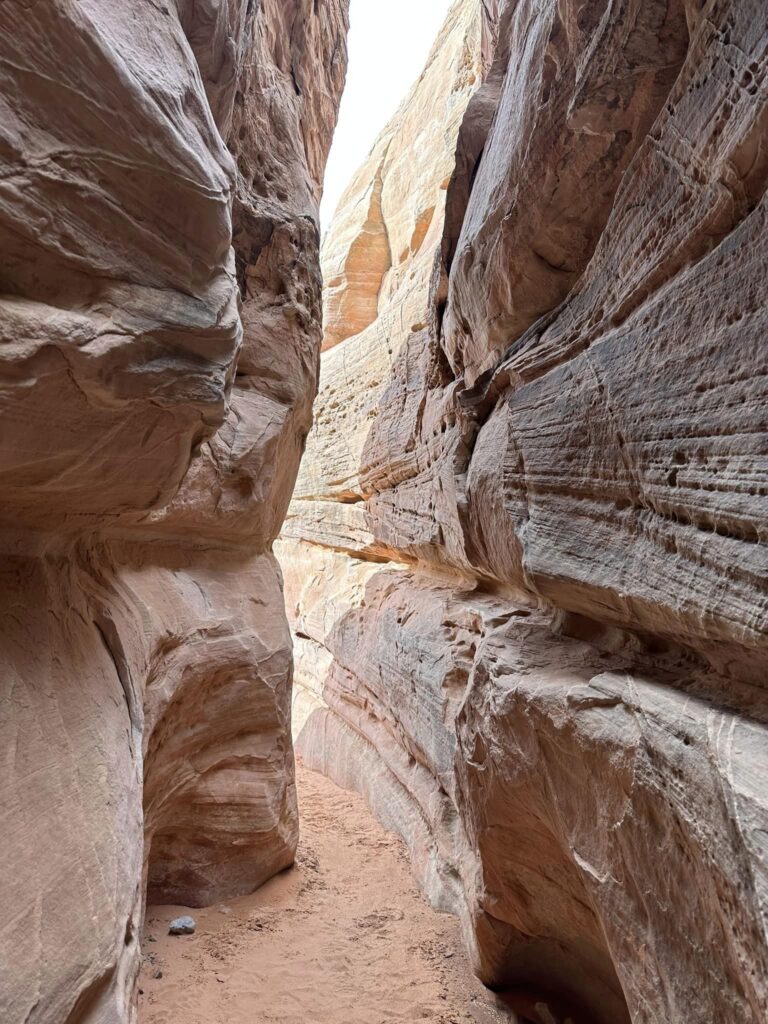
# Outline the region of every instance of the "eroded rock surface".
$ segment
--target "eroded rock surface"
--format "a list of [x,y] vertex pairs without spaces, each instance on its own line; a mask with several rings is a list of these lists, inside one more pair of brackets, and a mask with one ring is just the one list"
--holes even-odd
[[0,246],[0,441],[3,670],[0,728],[3,770],[1,816],[0,1018],[9,1024],[120,1024],[134,1020],[139,928],[147,886],[154,899],[198,905],[252,889],[293,860],[297,827],[289,721],[292,658],[279,569],[270,551],[287,507],[310,419],[321,343],[317,204],[346,64],[347,0],[230,0],[120,4],[99,0],[19,3],[3,3],[0,49]]
[[766,366],[766,183],[768,179],[768,16],[759,0],[652,0],[634,5],[458,1],[426,69],[348,190],[324,246],[327,329],[316,418],[279,548],[297,651],[296,722],[299,748],[310,764],[364,793],[378,815],[407,838],[418,877],[435,903],[459,912],[480,977],[494,986],[556,991],[591,1024],[706,1024],[718,1020],[762,1024],[768,1013],[768,705],[765,683],[768,614]]

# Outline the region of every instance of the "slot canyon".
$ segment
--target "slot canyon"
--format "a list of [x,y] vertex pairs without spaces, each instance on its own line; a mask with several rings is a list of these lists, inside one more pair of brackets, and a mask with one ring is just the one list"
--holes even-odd
[[[351,179],[321,240],[319,205],[347,72],[349,19],[365,1],[325,0],[0,0],[0,605],[0,1024],[412,1024],[766,1024],[768,1013],[768,16],[765,0],[453,0],[421,73]],[[178,914],[195,916],[194,935],[167,935]]]

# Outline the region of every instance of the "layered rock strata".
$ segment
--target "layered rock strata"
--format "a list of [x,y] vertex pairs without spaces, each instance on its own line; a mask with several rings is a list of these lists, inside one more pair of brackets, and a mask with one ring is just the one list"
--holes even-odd
[[768,16],[758,0],[646,0],[636,5],[458,0],[422,76],[346,192],[324,247],[326,334],[316,418],[279,548],[297,651],[296,722],[299,748],[311,764],[365,793],[377,814],[406,837],[417,874],[435,903],[460,913],[480,977],[497,988],[521,986],[561,997],[575,1021],[646,1024],[762,1023],[768,1013],[768,702],[765,686],[768,615],[766,365],[768,121]]
[[1,812],[0,1018],[8,1024],[115,1024],[133,1021],[143,897],[197,905],[251,890],[292,861],[298,829],[289,723],[292,657],[280,573],[270,548],[285,514],[310,420],[318,365],[321,305],[317,213],[323,171],[345,73],[347,0],[223,0],[122,4],[93,0],[17,3],[4,3],[0,55],[0,243],[4,255],[0,275],[0,519],[3,683],[0,704],[0,745],[4,761]]

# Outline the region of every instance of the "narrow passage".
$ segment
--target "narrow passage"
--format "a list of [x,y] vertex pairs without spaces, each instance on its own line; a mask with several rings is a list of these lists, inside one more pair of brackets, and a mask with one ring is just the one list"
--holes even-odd
[[514,1020],[474,978],[463,950],[457,922],[452,916],[435,912],[423,898],[411,876],[402,842],[378,824],[360,797],[345,791],[297,762],[301,831],[296,867],[271,880],[256,893],[212,908],[191,911],[198,925],[193,936],[169,937],[169,920],[188,910],[178,907],[147,907],[140,1003],[140,1024],[376,1024],[429,1021],[439,1024],[493,1024]]

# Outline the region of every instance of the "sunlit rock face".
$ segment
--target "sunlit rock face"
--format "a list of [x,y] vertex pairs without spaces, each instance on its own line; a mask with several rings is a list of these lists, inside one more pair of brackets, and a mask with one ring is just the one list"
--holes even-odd
[[449,16],[425,72],[353,180],[324,243],[326,334],[316,418],[279,548],[298,657],[295,717],[299,748],[310,763],[365,793],[377,814],[406,837],[418,876],[434,902],[461,914],[478,972],[490,985],[555,994],[578,1022],[652,1024],[727,1021],[761,1024],[768,1015],[768,702],[765,685],[768,612],[766,366],[768,119],[767,14],[758,0],[697,4],[658,0],[633,5],[459,1]]
[[319,357],[321,297],[316,206],[346,65],[347,0],[222,0],[122,4],[104,0],[3,3],[0,72],[0,246],[0,443],[1,651],[0,748],[3,753],[1,823],[0,1019],[9,1024],[119,1024],[134,1021],[139,932],[145,897],[197,905],[249,891],[292,861],[298,831],[289,723],[292,656],[280,572],[270,550],[289,501],[311,415]]
[[[455,139],[469,98],[477,87],[482,71],[480,15],[468,4],[453,12],[444,28],[443,45],[435,47],[420,78],[392,121],[385,127],[364,164],[356,172],[339,203],[331,229],[325,236],[321,255],[324,283],[324,350],[370,327],[382,331],[382,320],[395,316],[402,317],[401,334],[423,317],[436,246],[441,234],[448,185],[454,163]],[[372,383],[374,388],[385,385],[386,380]],[[485,39],[485,52],[490,53],[490,41]],[[360,433],[352,421],[351,432]]]

